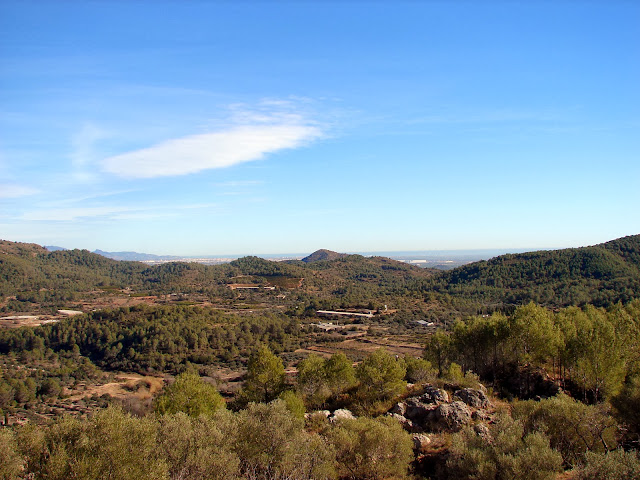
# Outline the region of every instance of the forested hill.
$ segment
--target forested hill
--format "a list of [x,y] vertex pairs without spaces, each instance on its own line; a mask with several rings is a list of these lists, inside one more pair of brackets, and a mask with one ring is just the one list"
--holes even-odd
[[486,261],[476,262],[444,273],[425,286],[427,290],[475,299],[484,303],[489,302],[521,304],[530,301],[555,306],[578,305],[589,303],[605,305],[640,297],[640,235],[634,235],[593,246],[586,247],[503,255]]
[[339,253],[325,249],[321,249],[314,252],[306,257],[302,259],[302,262],[308,263],[322,261],[327,261],[334,260],[348,256],[348,255],[343,253]]
[[336,258],[309,262],[275,262],[256,257],[245,257],[224,265],[209,266],[193,263],[169,263],[157,266],[150,266],[137,262],[117,261],[83,250],[48,251],[39,245],[0,241],[0,299],[20,295],[38,302],[48,301],[51,305],[75,298],[80,293],[97,289],[129,287],[141,294],[161,294],[177,292],[217,295],[229,284],[258,284],[298,290],[312,300],[316,298],[337,305],[398,304],[401,298],[409,299],[405,304],[413,306],[418,298],[448,304],[453,298],[459,307],[463,303],[467,305],[463,310],[475,311],[479,307],[500,308],[505,305],[518,305],[531,301],[550,306],[582,305],[588,303],[607,305],[640,297],[640,234],[588,247],[505,255],[446,271],[423,269],[383,257],[365,257],[358,255],[341,255]]

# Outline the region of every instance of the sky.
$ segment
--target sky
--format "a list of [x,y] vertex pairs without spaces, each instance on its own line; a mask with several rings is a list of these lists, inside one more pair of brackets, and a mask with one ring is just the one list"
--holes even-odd
[[349,252],[580,247],[640,233],[640,3],[632,1],[409,1],[298,2],[260,1],[0,1],[0,239],[64,247],[184,255],[307,253],[321,248]]

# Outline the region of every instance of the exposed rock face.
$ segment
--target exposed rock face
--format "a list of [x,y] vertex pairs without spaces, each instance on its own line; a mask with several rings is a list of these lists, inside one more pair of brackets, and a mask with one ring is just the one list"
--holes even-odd
[[449,394],[444,390],[435,387],[431,385],[427,385],[425,393],[418,397],[423,403],[432,404],[449,403],[450,401]]
[[419,400],[419,396],[405,401],[405,417],[420,425],[424,424],[427,420],[430,413],[437,406],[423,403]]
[[[405,430],[412,433],[449,431],[456,432],[466,425],[470,424],[474,421],[479,422],[486,422],[492,417],[486,409],[491,406],[489,399],[482,390],[468,388],[457,390],[454,396],[455,401],[451,401],[450,395],[444,390],[431,385],[427,385],[423,394],[409,398],[396,404],[387,415],[398,420]],[[482,428],[480,433],[485,434]]]
[[489,404],[489,400],[485,393],[481,390],[477,389],[465,388],[466,389],[457,390],[453,396],[456,397],[462,401],[467,405],[476,408],[486,408]]
[[456,401],[449,404],[441,404],[433,411],[433,415],[430,417],[432,430],[441,431],[446,430],[454,432],[458,431],[464,426],[471,422],[471,412],[468,406],[462,402]]
[[406,431],[411,432],[419,432],[423,430],[416,425],[409,419],[403,416],[396,413],[389,413],[388,416],[397,420]]

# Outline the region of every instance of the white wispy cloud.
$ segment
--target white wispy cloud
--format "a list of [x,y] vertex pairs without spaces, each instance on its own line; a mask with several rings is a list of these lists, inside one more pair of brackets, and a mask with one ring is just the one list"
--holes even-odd
[[96,160],[96,155],[95,146],[97,142],[109,137],[109,133],[105,130],[91,123],[85,123],[80,129],[72,138],[72,147],[71,158],[73,169],[73,178],[81,182],[87,182],[95,179],[95,174],[90,170]]
[[190,136],[166,141],[150,147],[106,158],[102,163],[103,171],[127,178],[146,178],[185,175],[211,169],[224,168],[261,159],[266,155],[280,150],[300,147],[320,137],[322,133],[318,127],[293,121],[268,125],[268,117],[258,119],[254,116],[251,120],[258,121],[252,125],[240,125],[214,132]]
[[261,185],[265,182],[261,180],[241,180],[239,181],[231,181],[216,183],[215,186],[222,187],[246,187],[250,186]]
[[38,189],[31,187],[22,185],[12,184],[0,184],[0,198],[16,198],[28,196],[40,193]]
[[193,204],[162,206],[137,207],[123,206],[95,206],[64,208],[45,208],[27,212],[20,216],[20,220],[36,222],[70,222],[94,220],[105,220],[109,221],[116,220],[147,219],[169,217],[178,215],[189,210],[214,209],[219,206],[216,204],[207,203],[205,204]]

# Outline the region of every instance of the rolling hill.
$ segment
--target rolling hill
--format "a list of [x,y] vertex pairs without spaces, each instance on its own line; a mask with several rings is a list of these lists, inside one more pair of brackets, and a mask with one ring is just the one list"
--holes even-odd
[[505,255],[467,265],[448,271],[423,269],[384,257],[366,257],[319,250],[302,261],[276,262],[256,257],[245,257],[223,265],[208,266],[199,264],[175,262],[154,266],[131,261],[118,261],[84,250],[62,250],[50,252],[39,245],[0,241],[0,299],[15,296],[54,299],[79,295],[96,289],[129,287],[146,294],[165,294],[175,292],[201,292],[235,283],[249,283],[295,289],[310,302],[315,298],[335,305],[380,304],[395,298],[397,303],[414,306],[418,303],[464,303],[469,312],[482,308],[503,308],[532,301],[550,306],[582,305],[588,303],[607,305],[640,297],[640,234],[588,247]]

